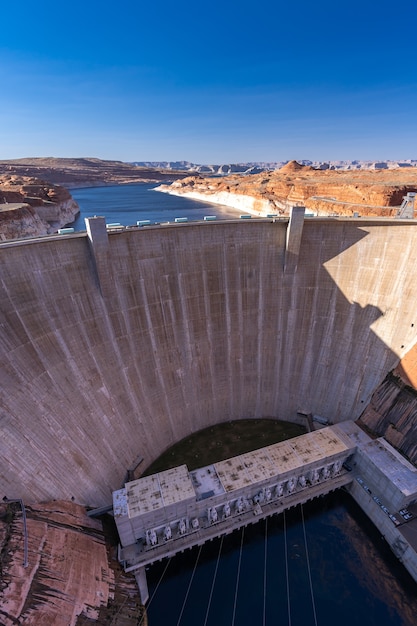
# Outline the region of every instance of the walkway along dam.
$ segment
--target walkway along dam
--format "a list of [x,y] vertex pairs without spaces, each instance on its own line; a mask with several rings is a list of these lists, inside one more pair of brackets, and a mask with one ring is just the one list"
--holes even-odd
[[103,218],[89,218],[87,232],[0,244],[1,266],[1,377],[3,390],[1,405],[1,497],[22,498],[27,502],[58,498],[98,507],[111,503],[113,491],[122,488],[127,471],[141,456],[144,468],[169,447],[192,432],[228,420],[269,416],[299,422],[299,411],[316,414],[335,424],[358,419],[379,384],[417,340],[416,282],[417,223],[413,220],[318,218],[304,220],[303,210],[294,210],[290,219],[262,219],[159,225],[107,233]]

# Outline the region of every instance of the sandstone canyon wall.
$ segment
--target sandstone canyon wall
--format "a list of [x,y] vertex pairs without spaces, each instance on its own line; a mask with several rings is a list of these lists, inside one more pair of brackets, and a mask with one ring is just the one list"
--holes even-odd
[[13,175],[2,175],[0,179],[0,239],[7,240],[23,237],[40,236],[56,231],[61,227],[74,221],[79,212],[79,207],[66,189],[38,179]]
[[33,626],[85,626],[95,624],[122,624],[126,626],[136,626],[143,612],[140,606],[135,579],[123,573],[113,553],[111,560],[105,541],[102,523],[87,516],[84,508],[71,502],[54,501],[26,507],[27,549],[27,561],[25,565],[25,536],[20,505],[13,503],[0,505],[0,570],[1,574],[0,595],[0,623],[4,626],[14,626],[18,624],[29,624]]
[[401,203],[404,195],[410,191],[417,191],[417,168],[402,168],[397,170],[359,171],[341,171],[317,170],[309,166],[303,166],[294,161],[276,171],[247,176],[238,175],[216,178],[189,177],[168,185],[161,185],[158,190],[177,195],[228,205],[258,215],[273,213],[288,215],[291,207],[297,205],[306,207],[309,211],[321,216],[331,215],[352,216],[357,213],[363,216],[373,216],[394,217]]

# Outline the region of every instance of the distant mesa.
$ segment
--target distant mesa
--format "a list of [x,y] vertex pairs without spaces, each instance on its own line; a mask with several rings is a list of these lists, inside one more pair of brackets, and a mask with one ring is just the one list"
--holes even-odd
[[314,161],[306,159],[295,161],[256,162],[234,163],[206,164],[198,164],[187,161],[136,161],[131,164],[139,167],[158,168],[162,168],[166,170],[186,171],[190,173],[196,173],[205,175],[224,176],[232,174],[255,174],[267,171],[281,170],[291,163],[297,163],[301,166],[309,166],[314,169],[319,170],[370,170],[408,168],[417,166],[417,160],[413,159],[398,161],[393,160],[381,161],[357,160],[319,161]]

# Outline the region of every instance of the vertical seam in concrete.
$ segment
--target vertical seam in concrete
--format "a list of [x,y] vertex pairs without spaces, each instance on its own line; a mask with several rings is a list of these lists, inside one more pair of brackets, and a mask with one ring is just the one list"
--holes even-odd
[[[140,384],[140,398],[134,393],[134,406],[136,407],[137,423],[144,431],[143,420],[141,419],[143,416],[143,407],[144,405],[147,417],[152,417],[152,412],[149,406],[147,395],[144,391],[141,377],[137,366],[137,362],[133,357],[130,362],[133,366],[136,376],[138,387]],[[123,311],[123,315],[127,333],[130,338],[134,337],[136,333],[132,330],[131,317],[126,307]],[[131,354],[132,347],[132,343],[130,340],[129,345]]]
[[172,417],[167,399],[167,392],[164,379],[161,373],[161,365],[154,332],[154,327],[152,323],[151,315],[149,309],[148,301],[143,279],[142,277],[139,281],[141,289],[147,323],[147,325],[153,351],[153,356],[157,369],[157,373],[163,393],[162,395],[165,408],[169,421],[171,429],[171,433],[175,433],[175,430]]
[[[244,356],[244,319],[242,299],[242,289],[239,289],[237,296],[238,310],[238,322],[239,334],[238,338],[239,346],[238,389],[238,419],[242,416],[244,410],[243,406],[244,400],[244,391],[243,387],[244,373],[244,362],[243,364]],[[242,279],[241,270],[239,267],[239,281]]]
[[226,331],[227,359],[228,381],[230,385],[229,402],[229,419],[233,416],[234,396],[234,391],[233,378],[231,364],[231,356],[232,352],[231,341],[231,326],[230,303],[229,299],[230,297],[229,289],[228,272],[229,267],[227,261],[225,246],[223,248],[223,262],[225,293],[225,315]]
[[[205,266],[202,273],[203,281],[203,286],[205,314],[206,316],[205,325],[209,348],[209,359],[210,381],[209,379],[210,387],[210,395],[214,404],[215,404],[217,396],[214,395],[213,390],[213,384],[215,373],[214,365],[213,360],[213,339],[212,318],[210,308],[208,285],[207,276],[207,270]],[[218,408],[216,412],[218,415]]]
[[274,393],[273,394],[273,410],[275,415],[277,412],[277,407],[279,403],[280,389],[280,383],[279,381],[282,371],[281,363],[283,358],[282,343],[282,321],[283,313],[282,315],[283,306],[282,308],[283,288],[283,282],[281,279],[281,283],[278,288],[277,301],[276,328],[275,333],[275,356],[273,384]]
[[[183,362],[187,369],[186,375],[188,380],[182,385],[183,389],[184,401],[185,406],[189,407],[189,393],[195,394],[197,386],[194,379],[195,370],[194,366],[194,358],[193,349],[191,345],[191,335],[189,326],[189,322],[191,315],[187,315],[187,306],[186,291],[183,284],[183,276],[180,271],[178,274],[178,281],[180,296],[180,303],[182,315],[182,324],[185,341],[183,341],[186,355],[185,363]],[[191,422],[191,432],[195,429],[195,424]],[[191,415],[190,418],[192,420]]]
[[[257,393],[255,413],[257,417],[260,417],[261,394],[262,380],[263,380],[262,373],[262,364],[263,356],[262,352],[263,338],[263,326],[264,328],[263,319],[264,305],[263,282],[264,281],[258,280],[258,301],[257,324]],[[264,258],[263,251],[261,248],[260,253],[260,258],[258,272],[259,270],[259,276],[262,276],[264,270],[263,266]]]

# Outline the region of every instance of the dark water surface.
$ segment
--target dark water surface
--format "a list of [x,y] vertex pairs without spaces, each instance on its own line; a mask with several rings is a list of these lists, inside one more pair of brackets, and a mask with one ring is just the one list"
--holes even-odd
[[204,545],[192,581],[192,576],[198,552],[196,548],[172,559],[159,585],[167,560],[154,565],[147,571],[150,596],[148,608],[149,626],[316,626],[417,626],[417,586],[360,509],[346,493],[340,492],[303,506],[304,525],[300,506],[285,514],[285,533],[283,514],[244,529],[242,554],[240,550],[242,535],[240,530],[224,538],[217,573],[214,578],[221,539]]
[[138,184],[83,188],[70,190],[73,197],[78,203],[80,207],[80,215],[72,226],[78,231],[85,230],[84,218],[98,215],[106,217],[106,223],[120,222],[123,226],[136,225],[137,220],[151,220],[151,222],[159,222],[174,221],[175,217],[186,217],[190,220],[202,220],[205,215],[216,215],[218,219],[239,218],[239,212],[223,206],[171,195],[152,190],[158,185],[154,183],[150,184],[142,183]]

